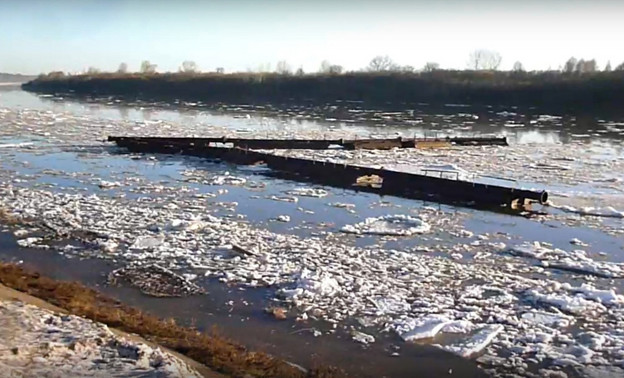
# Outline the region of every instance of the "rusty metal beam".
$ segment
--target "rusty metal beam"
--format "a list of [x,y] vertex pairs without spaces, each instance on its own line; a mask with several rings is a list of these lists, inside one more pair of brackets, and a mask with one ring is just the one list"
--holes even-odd
[[[408,198],[454,201],[484,205],[510,205],[516,201],[523,203],[528,200],[544,204],[548,200],[547,191],[534,191],[467,181],[434,177],[418,174],[346,164],[337,164],[306,159],[285,157],[236,147],[212,147],[188,138],[183,141],[178,138],[114,138],[116,144],[135,152],[183,154],[222,160],[238,164],[256,164],[261,162],[273,170],[296,180],[309,181],[331,186],[369,191],[384,195],[391,195]],[[380,187],[356,188],[358,178],[372,175],[380,177],[383,181]]]
[[[245,149],[309,149],[320,150],[327,149],[333,145],[341,146],[346,149],[380,149],[403,148],[415,148],[419,142],[441,142],[465,146],[474,145],[508,145],[505,137],[470,137],[426,138],[400,138],[349,139],[269,139],[235,138],[221,137],[201,138],[174,137],[176,138],[166,138],[173,144],[205,146],[212,144],[228,144]],[[108,141],[114,142],[128,140],[152,141],[157,142],[161,137],[131,137],[109,136]]]

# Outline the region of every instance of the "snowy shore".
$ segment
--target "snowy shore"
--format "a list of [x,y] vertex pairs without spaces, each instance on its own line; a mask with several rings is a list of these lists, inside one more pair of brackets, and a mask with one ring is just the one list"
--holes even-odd
[[[72,315],[68,315],[13,299],[10,295],[3,295],[11,290],[4,287],[0,291],[0,376],[57,377],[89,376],[94,377],[132,376],[151,377],[203,377],[191,365],[162,348],[147,345],[135,336],[123,335],[119,332],[114,332],[105,325]],[[20,294],[21,299],[31,298]]]

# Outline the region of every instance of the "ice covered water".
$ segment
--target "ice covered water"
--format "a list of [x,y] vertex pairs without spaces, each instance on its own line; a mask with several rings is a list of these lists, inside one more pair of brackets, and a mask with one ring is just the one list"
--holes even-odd
[[[290,126],[287,120],[267,117],[264,122],[246,107],[252,116],[241,118],[203,114],[182,125],[174,112],[154,111],[149,120],[131,107],[125,118],[116,107],[103,107],[95,113],[79,102],[34,103],[28,107],[9,104],[0,97],[0,209],[17,224],[11,228],[21,246],[39,248],[46,253],[114,260],[130,266],[159,266],[189,281],[208,276],[234,286],[272,288],[273,298],[295,311],[301,319],[322,321],[349,330],[350,338],[364,345],[381,342],[379,335],[388,330],[398,342],[427,343],[489,365],[522,369],[522,358],[557,367],[575,361],[586,366],[621,368],[624,337],[620,330],[624,317],[622,298],[623,224],[617,213],[624,211],[622,189],[624,162],[620,141],[597,140],[590,144],[572,139],[537,143],[526,139],[509,147],[450,148],[434,150],[344,151],[274,151],[283,155],[376,166],[394,162],[398,168],[423,169],[436,165],[469,177],[521,187],[548,189],[553,203],[518,217],[417,201],[388,198],[273,179],[252,168],[208,165],[200,159],[137,154],[129,155],[102,140],[108,135],[233,135],[244,125],[247,134],[310,137],[363,135],[387,131],[371,127],[365,116],[354,118],[354,129]],[[544,115],[537,120],[541,125],[558,124],[559,118]],[[407,122],[410,117],[402,112],[387,116]],[[285,126],[262,129],[268,124]]]

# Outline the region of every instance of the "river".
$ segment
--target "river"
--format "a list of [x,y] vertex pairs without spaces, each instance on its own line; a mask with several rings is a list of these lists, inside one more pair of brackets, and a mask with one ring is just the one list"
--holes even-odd
[[[358,376],[433,376],[454,371],[464,377],[486,371],[523,373],[561,369],[575,375],[620,374],[624,353],[624,284],[624,183],[624,121],[613,117],[543,114],[536,109],[475,108],[459,104],[437,107],[421,104],[381,110],[347,102],[320,106],[273,106],[142,103],[113,99],[81,100],[37,95],[8,87],[0,89],[0,208],[21,219],[40,219],[57,228],[94,235],[89,241],[44,236],[41,229],[7,226],[2,237],[2,259],[18,261],[55,277],[79,280],[139,307],[207,330],[215,324],[227,336],[302,365],[335,364]],[[263,167],[244,167],[181,156],[128,153],[103,140],[109,135],[242,136],[316,137],[474,135],[507,135],[511,146],[453,148],[422,151],[292,151],[287,154],[326,160],[411,167],[441,164],[512,185],[549,190],[551,204],[512,214],[315,186],[275,178]],[[106,277],[113,269],[150,263],[166,267],[207,290],[208,294],[183,298],[152,298],[129,286],[107,286]],[[276,320],[264,310],[272,306],[287,308],[287,320]],[[233,243],[253,252],[253,257],[233,253]]]

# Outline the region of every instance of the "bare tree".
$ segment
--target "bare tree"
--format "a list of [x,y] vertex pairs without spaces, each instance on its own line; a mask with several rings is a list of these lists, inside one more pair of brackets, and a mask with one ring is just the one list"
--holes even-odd
[[612,70],[611,64],[610,61],[608,61],[604,69],[605,72],[611,72]]
[[516,61],[513,66],[512,71],[517,72],[524,72],[525,70],[523,65],[520,61]]
[[326,74],[330,74],[337,75],[342,73],[344,68],[340,65],[330,63],[328,60],[323,60],[321,63],[319,70],[319,73]]
[[156,72],[156,69],[157,65],[155,64],[150,63],[150,61],[146,60],[141,63],[140,72],[146,74],[151,74]]
[[577,64],[578,60],[574,57],[570,57],[565,63],[563,71],[567,73],[571,73],[575,71]]
[[394,71],[398,70],[398,66],[387,56],[375,56],[369,63],[367,70],[371,72]]
[[275,72],[282,75],[290,75],[292,72],[290,65],[285,61],[283,60],[277,63]]
[[321,63],[319,70],[319,73],[326,74],[330,73],[331,63],[327,60],[323,60]]
[[472,51],[469,56],[468,67],[475,70],[497,70],[501,63],[502,59],[501,55],[497,52],[483,49]]
[[271,65],[271,63],[263,63],[259,65],[255,72],[260,73],[267,73],[272,72]]
[[302,67],[299,67],[296,72],[296,76],[304,76],[305,74],[305,73]]
[[432,72],[439,69],[440,67],[440,65],[438,63],[434,62],[428,62],[424,65],[423,70],[425,72]]
[[47,74],[48,75],[43,75],[52,78],[57,78],[66,76],[65,72],[61,71],[52,71]]
[[595,60],[596,59],[588,60],[580,59],[577,63],[575,68],[575,72],[580,73],[592,73],[597,71],[597,64]]
[[624,71],[624,62],[622,63],[617,66],[616,66],[614,70],[617,71]]
[[342,74],[343,70],[343,67],[340,65],[333,64],[329,66],[329,70],[328,73],[330,74],[337,75]]
[[199,72],[199,70],[197,64],[193,61],[188,61],[188,60],[183,62],[181,68],[180,66],[179,72],[186,73],[194,73]]
[[216,69],[216,73],[220,74],[224,74],[225,73],[225,69],[222,67],[217,67]]
[[598,67],[597,63],[595,59],[591,59],[593,60],[586,61],[585,64],[583,68],[583,72],[586,73],[593,73],[597,71],[598,71]]
[[118,68],[117,73],[122,74],[124,74],[128,72],[128,67],[127,63],[121,62]]
[[87,74],[97,74],[101,72],[100,69],[96,68],[97,67],[89,66],[87,70]]

